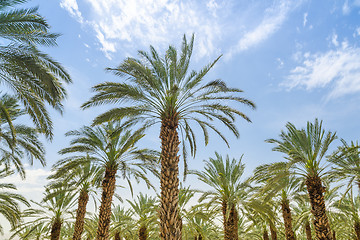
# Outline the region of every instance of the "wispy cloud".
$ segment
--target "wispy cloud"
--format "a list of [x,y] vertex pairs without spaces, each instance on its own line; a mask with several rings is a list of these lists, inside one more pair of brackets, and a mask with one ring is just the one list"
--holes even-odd
[[[85,0],[90,8],[91,13],[80,12],[76,0],[61,0],[61,6],[83,25],[92,28],[103,52],[110,58],[117,51],[129,51],[152,44],[158,47],[166,47],[169,42],[178,42],[179,37],[183,34],[196,34],[197,54],[201,56],[224,53],[229,57],[253,47],[264,41],[281,27],[291,9],[299,5],[301,1],[283,0],[276,0],[270,7],[263,4],[255,4],[255,16],[247,13],[254,9],[254,4],[244,3],[241,7],[237,6],[238,2],[218,0],[183,1],[169,0],[134,0],[130,1],[122,0],[103,1],[99,0]],[[220,49],[221,41],[233,39],[238,36],[235,46],[228,45],[227,49]],[[240,16],[246,16],[250,15],[246,19]],[[258,18],[262,19],[259,24]],[[243,31],[243,35],[238,34]],[[253,28],[246,27],[253,26]]]
[[330,50],[324,53],[306,54],[305,59],[302,64],[302,65],[292,69],[290,74],[287,78],[283,85],[291,89],[297,87],[304,87],[308,90],[327,87],[330,88],[330,92],[327,97],[329,99],[335,98],[346,95],[360,92],[360,48],[349,46],[347,42],[342,42],[341,46],[334,50]]

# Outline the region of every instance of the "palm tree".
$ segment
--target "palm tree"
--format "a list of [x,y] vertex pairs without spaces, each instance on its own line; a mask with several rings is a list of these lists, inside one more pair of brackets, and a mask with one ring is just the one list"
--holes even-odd
[[[30,206],[26,199],[22,196],[19,194],[11,192],[12,190],[16,190],[16,189],[15,185],[7,183],[0,183],[0,214],[5,217],[5,218],[10,224],[12,228],[16,227],[20,220],[21,214],[20,203],[22,203],[29,207]],[[12,174],[14,173],[9,171],[5,169],[1,169],[0,172],[0,178],[1,180],[7,177]],[[3,228],[0,224],[0,233],[4,232],[3,231]]]
[[360,189],[360,147],[358,143],[351,142],[349,145],[345,140],[341,139],[343,146],[339,147],[332,156],[329,160],[332,164],[332,168],[331,175],[333,181],[337,181],[346,180],[348,183],[347,187],[344,193],[344,196],[357,184],[357,188]]
[[134,215],[138,217],[137,222],[138,227],[139,225],[138,232],[138,239],[141,240],[147,240],[149,235],[149,229],[150,225],[154,225],[155,224],[157,219],[156,212],[157,209],[156,202],[157,201],[155,197],[150,197],[141,193],[137,197],[137,201],[131,201],[127,200],[130,205],[132,210],[134,213]]
[[37,8],[19,9],[13,8],[16,4],[28,2],[26,0],[2,0],[0,3],[0,37],[8,45],[0,44],[0,82],[8,87],[17,97],[22,103],[36,126],[50,139],[52,138],[52,123],[49,115],[46,109],[46,103],[62,113],[63,107],[61,103],[67,94],[62,84],[71,82],[70,76],[60,64],[38,49],[36,45],[47,46],[55,46],[58,34],[49,33],[50,27],[45,19],[37,12]]
[[[72,208],[76,202],[75,201],[75,195],[73,194],[64,187],[57,187],[53,188],[47,188],[45,191],[43,200],[39,203],[32,201],[37,207],[28,209],[23,212],[23,218],[30,221],[25,221],[21,224],[20,224],[11,238],[20,235],[25,239],[35,231],[41,229],[42,231],[42,235],[49,236],[51,240],[59,240],[60,238],[61,229],[63,222],[67,222],[71,218]],[[24,231],[28,233],[23,235]]]
[[322,183],[322,179],[326,166],[322,165],[321,161],[328,150],[330,145],[336,138],[336,134],[331,132],[324,133],[325,131],[322,127],[322,121],[315,120],[314,124],[309,122],[308,121],[306,129],[298,129],[291,123],[287,123],[286,126],[287,131],[282,131],[280,135],[280,140],[273,139],[265,140],[276,145],[272,150],[287,154],[285,157],[288,161],[288,168],[290,168],[293,174],[298,174],[306,179],[305,182],[309,196],[310,201],[312,208],[312,213],[314,217],[314,223],[316,235],[319,240],[332,240],[331,230],[326,212],[326,208],[323,193],[325,192],[325,188]]
[[97,234],[97,240],[108,239],[111,214],[111,205],[115,190],[116,177],[116,173],[120,172],[122,177],[130,184],[130,178],[133,177],[137,180],[144,179],[149,187],[151,185],[145,176],[146,169],[150,169],[154,165],[157,160],[156,152],[146,149],[138,149],[136,146],[137,142],[144,136],[141,130],[133,132],[128,129],[125,125],[118,122],[110,122],[97,127],[83,127],[79,130],[71,131],[66,134],[68,136],[73,136],[70,146],[59,151],[60,154],[76,154],[59,161],[53,167],[59,168],[62,173],[90,162],[96,166],[104,169],[105,173],[102,182],[102,193]]
[[97,166],[92,166],[91,162],[87,162],[81,166],[77,166],[77,168],[66,171],[62,171],[62,169],[58,169],[54,168],[53,171],[57,171],[52,175],[47,178],[55,181],[49,184],[54,186],[65,183],[71,192],[72,191],[75,195],[74,191],[79,193],[78,202],[78,206],[76,212],[76,218],[72,240],[80,240],[83,231],[86,208],[89,198],[89,194],[96,193],[96,189],[99,188],[104,173],[103,169]]
[[[209,185],[213,189],[208,191],[203,191],[203,194],[199,200],[201,201],[209,197],[209,203],[220,205],[223,218],[224,238],[225,240],[234,239],[238,239],[238,211],[237,206],[242,205],[242,207],[251,205],[246,201],[248,199],[249,195],[248,191],[250,187],[248,181],[242,181],[242,176],[244,172],[245,166],[241,161],[242,157],[238,160],[235,158],[231,160],[228,155],[224,160],[216,151],[215,153],[216,157],[205,161],[205,166],[203,171],[191,171],[191,173],[197,175],[199,180]],[[254,200],[251,204],[256,204]]]
[[130,123],[143,123],[145,128],[149,127],[157,123],[161,124],[160,130],[161,148],[161,174],[160,181],[161,195],[159,215],[160,221],[160,235],[162,239],[181,240],[181,221],[178,206],[179,184],[178,174],[179,152],[181,142],[186,171],[186,143],[189,144],[192,155],[194,156],[197,144],[192,122],[200,126],[204,134],[205,144],[209,141],[208,129],[212,129],[216,133],[228,144],[223,134],[212,124],[212,120],[218,120],[228,128],[238,137],[239,133],[234,123],[236,115],[250,121],[245,114],[229,106],[232,102],[244,104],[253,108],[256,106],[250,101],[235,95],[243,91],[235,88],[229,88],[222,80],[216,80],[205,83],[204,79],[206,75],[216,63],[220,57],[198,72],[188,70],[193,49],[194,35],[189,43],[184,35],[181,52],[178,52],[172,45],[168,49],[164,57],[160,57],[154,48],[150,46],[150,53],[139,51],[140,60],[133,58],[127,58],[116,68],[107,68],[111,72],[127,80],[123,83],[107,82],[94,86],[93,90],[98,93],[81,107],[86,108],[100,105],[117,103],[122,104],[100,115],[94,121],[94,125],[113,119],[119,119],[123,117],[128,117]]
[[280,203],[282,211],[282,215],[284,222],[285,230],[285,234],[286,240],[295,240],[295,235],[292,224],[292,215],[290,206],[290,202],[291,198],[295,196],[298,192],[301,185],[301,178],[294,175],[290,175],[289,171],[287,171],[286,162],[278,162],[271,164],[265,164],[257,167],[254,171],[254,178],[257,182],[263,184],[262,188],[259,192],[260,195],[265,196],[265,201],[272,199]]
[[130,208],[126,210],[118,205],[112,210],[110,235],[114,237],[114,240],[131,239],[136,237],[137,236],[135,227],[135,223],[133,217],[133,213]]
[[25,171],[22,162],[23,158],[27,158],[32,166],[34,159],[39,160],[42,165],[45,166],[45,151],[43,145],[39,140],[38,132],[33,128],[23,124],[19,124],[17,119],[25,114],[24,110],[19,105],[17,99],[9,95],[5,94],[0,96],[0,103],[2,111],[0,111],[0,163],[7,169],[14,169],[19,173],[22,178],[25,178]]

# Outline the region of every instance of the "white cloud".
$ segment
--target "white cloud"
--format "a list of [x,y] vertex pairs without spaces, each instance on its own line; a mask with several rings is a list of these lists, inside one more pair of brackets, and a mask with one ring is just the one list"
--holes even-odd
[[338,35],[335,33],[333,33],[331,41],[333,45],[337,47],[338,45],[339,47],[339,44],[338,39],[337,41]]
[[324,53],[310,54],[306,56],[301,66],[298,66],[292,70],[283,85],[291,89],[297,87],[304,87],[308,90],[327,87],[330,88],[330,92],[327,97],[329,99],[339,97],[348,94],[356,93],[360,92],[360,48],[354,47],[350,47],[346,41],[341,44],[341,46],[335,50],[330,50]]
[[303,26],[305,27],[307,23],[307,21],[308,13],[306,13],[308,12],[304,13],[303,20]]
[[346,0],[344,3],[343,8],[342,6],[342,11],[344,15],[348,15],[349,14],[351,10],[349,5],[348,0]]
[[278,4],[265,10],[265,15],[261,23],[254,29],[245,33],[235,46],[227,53],[225,55],[226,59],[237,53],[248,50],[250,48],[255,46],[264,41],[277,31],[285,21],[287,16],[294,7],[294,3],[290,1],[280,1]]
[[60,5],[60,6],[68,11],[71,15],[72,16],[77,19],[80,23],[83,23],[83,18],[81,12],[79,10],[78,5],[76,0],[61,0]]
[[[61,5],[67,11],[84,26],[92,28],[103,52],[109,59],[117,52],[126,49],[126,51],[137,50],[152,44],[156,47],[165,48],[168,43],[179,42],[179,38],[185,33],[189,35],[196,33],[196,56],[208,56],[230,51],[218,48],[220,42],[226,40],[229,46],[229,39],[240,39],[237,45],[231,49],[231,55],[255,46],[266,39],[278,29],[284,21],[290,10],[299,5],[301,1],[285,0],[276,0],[270,7],[266,4],[255,4],[256,11],[254,11],[254,5],[250,3],[244,3],[241,8],[235,7],[236,1],[210,0],[193,1],[189,0],[180,1],[176,0],[134,0],[130,1],[124,0],[82,0],[88,3],[90,11],[82,15],[75,0],[62,0]],[[244,36],[239,36],[243,29],[247,29]],[[265,16],[261,22],[257,23],[259,17]],[[259,16],[253,15],[248,12],[259,14]],[[255,29],[248,28],[255,25]]]

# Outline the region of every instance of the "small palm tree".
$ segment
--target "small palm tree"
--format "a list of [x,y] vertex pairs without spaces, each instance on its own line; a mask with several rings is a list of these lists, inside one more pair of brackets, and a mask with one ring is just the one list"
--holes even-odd
[[61,103],[64,99],[66,94],[63,84],[71,82],[70,76],[60,64],[38,49],[37,45],[48,46],[55,46],[58,34],[49,33],[50,26],[44,18],[37,12],[37,8],[19,9],[14,8],[16,4],[28,2],[25,0],[2,0],[0,3],[0,36],[6,44],[0,44],[0,82],[8,87],[21,101],[37,128],[41,130],[48,138],[52,139],[52,122],[46,109],[45,102],[62,113],[63,107]]
[[45,165],[45,150],[42,143],[39,140],[38,132],[33,128],[22,124],[18,124],[18,118],[25,114],[24,110],[19,106],[19,102],[15,97],[5,94],[0,96],[0,104],[1,108],[0,115],[0,163],[7,169],[16,169],[22,178],[25,178],[25,172],[22,161],[26,157],[32,166],[34,159],[39,160],[42,165]]
[[49,237],[52,240],[59,240],[60,238],[61,228],[64,221],[67,222],[71,218],[72,208],[76,203],[75,199],[75,195],[73,194],[64,187],[58,187],[54,188],[47,188],[44,194],[43,200],[39,203],[32,201],[32,203],[36,205],[37,208],[32,208],[28,209],[23,212],[23,216],[24,220],[28,220],[19,225],[15,232],[11,238],[13,238],[19,234],[27,232],[27,235],[21,234],[24,239],[31,236],[32,232],[37,230],[42,229],[43,233],[42,234]]
[[191,173],[197,175],[199,180],[209,185],[213,189],[208,191],[203,191],[203,194],[199,200],[201,201],[208,198],[210,203],[220,206],[223,218],[224,236],[224,240],[233,239],[238,239],[238,206],[243,206],[249,205],[247,201],[249,196],[248,190],[251,187],[247,181],[242,181],[242,176],[244,172],[245,166],[241,161],[242,157],[239,160],[235,159],[230,160],[229,155],[224,159],[217,153],[215,153],[216,157],[205,161],[205,167],[203,171],[191,171]]
[[121,177],[126,180],[130,185],[130,178],[134,177],[136,181],[143,179],[149,187],[151,185],[145,176],[146,169],[150,169],[156,165],[157,157],[157,152],[146,149],[140,149],[136,147],[137,142],[144,136],[141,130],[133,132],[129,130],[127,126],[117,122],[110,122],[97,127],[83,127],[79,130],[71,131],[66,134],[68,136],[74,136],[70,147],[62,149],[59,154],[75,154],[60,161],[53,166],[61,170],[58,171],[64,172],[91,162],[93,165],[98,166],[105,171],[102,182],[102,193],[97,234],[97,240],[108,239],[110,223],[112,199],[115,191],[116,177],[117,172],[121,172]]
[[[179,149],[181,142],[184,161],[186,157],[186,143],[189,144],[192,155],[195,155],[197,143],[192,122],[199,126],[204,135],[206,145],[209,140],[208,128],[212,130],[217,134],[228,144],[224,135],[213,125],[213,121],[217,120],[225,126],[238,137],[239,133],[234,122],[237,115],[250,122],[246,115],[235,108],[231,107],[231,103],[239,103],[254,108],[255,106],[252,102],[237,95],[243,91],[236,88],[230,88],[221,80],[205,82],[204,78],[220,58],[218,58],[198,72],[194,71],[189,71],[190,61],[193,49],[194,35],[189,43],[184,35],[181,51],[179,52],[171,45],[162,58],[151,45],[150,53],[139,51],[140,60],[133,58],[127,58],[117,68],[107,68],[116,75],[124,78],[127,82],[122,83],[108,82],[96,85],[92,89],[98,93],[81,107],[86,108],[107,104],[120,104],[115,108],[100,115],[93,121],[95,125],[106,121],[127,117],[131,123],[143,123],[146,129],[160,122],[161,156],[161,171],[160,184],[161,191],[159,216],[160,220],[160,236],[162,240],[168,239],[181,240],[181,220],[179,216],[178,202],[179,190],[178,168],[179,158]],[[185,172],[187,165],[185,160]]]
[[138,234],[138,239],[141,240],[147,240],[149,236],[149,227],[157,223],[157,216],[156,212],[157,208],[156,201],[158,200],[154,197],[150,197],[141,193],[137,197],[137,201],[131,201],[127,200],[131,207],[131,209],[134,213],[135,216],[137,216]]
[[321,163],[328,150],[330,145],[336,138],[336,134],[331,132],[326,133],[322,126],[322,121],[315,120],[314,124],[309,122],[308,121],[306,129],[297,129],[293,124],[289,123],[286,124],[287,131],[282,131],[280,135],[280,140],[272,139],[267,140],[267,142],[277,145],[272,150],[286,154],[285,158],[288,160],[287,168],[291,169],[293,174],[297,174],[305,178],[305,182],[309,196],[310,201],[312,208],[312,213],[314,217],[314,223],[316,235],[319,240],[331,240],[334,238],[332,237],[328,217],[326,213],[326,208],[323,193],[325,192],[325,188],[322,183],[322,178],[325,173],[325,166]]
[[135,239],[137,235],[136,232],[136,228],[135,230],[136,225],[134,220],[133,217],[134,212],[129,209],[126,210],[118,205],[112,210],[111,222],[110,235],[114,237],[114,240],[131,239]]
[[55,181],[49,184],[55,186],[61,184],[66,184],[69,190],[74,194],[79,193],[78,202],[78,206],[76,212],[76,219],[74,227],[73,235],[72,240],[80,240],[83,230],[84,222],[86,211],[86,207],[89,200],[89,194],[96,193],[96,189],[100,187],[104,172],[102,168],[95,166],[91,165],[91,162],[86,162],[84,165],[78,166],[74,169],[68,169],[68,171],[62,171],[62,169],[58,169],[54,168],[53,171],[57,171],[52,175],[47,178]]

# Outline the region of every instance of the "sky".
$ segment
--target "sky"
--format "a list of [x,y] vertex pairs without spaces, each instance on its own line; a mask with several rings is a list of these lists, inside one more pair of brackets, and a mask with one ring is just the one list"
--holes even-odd
[[[200,141],[196,159],[189,159],[189,168],[201,170],[205,159],[214,156],[214,151],[236,158],[243,156],[242,162],[246,164],[246,176],[250,176],[253,169],[258,165],[282,160],[284,155],[271,151],[272,146],[263,140],[277,137],[288,121],[303,128],[308,120],[321,119],[326,130],[336,131],[338,136],[348,141],[359,140],[360,93],[360,0],[339,0],[335,1],[321,0],[275,0],[271,1],[219,0],[180,1],[170,0],[71,0],[49,1],[31,0],[24,7],[39,6],[39,12],[50,22],[52,32],[61,33],[57,47],[41,49],[63,64],[72,76],[73,84],[67,85],[68,97],[65,103],[65,114],[50,111],[54,122],[54,139],[51,143],[44,140],[47,153],[47,167],[36,164],[27,167],[27,178],[24,182],[14,175],[10,181],[17,184],[20,193],[37,201],[41,199],[43,186],[52,164],[62,157],[56,153],[70,142],[64,135],[67,131],[91,124],[92,119],[109,107],[81,110],[79,106],[92,96],[91,87],[104,81],[123,81],[103,70],[107,67],[115,67],[127,57],[137,57],[137,50],[148,50],[152,44],[162,55],[169,45],[180,46],[184,33],[189,38],[195,33],[195,43],[191,68],[197,70],[222,54],[222,57],[205,79],[209,81],[220,78],[230,86],[244,90],[242,96],[253,101],[258,106],[255,111],[242,105],[238,108],[252,119],[252,124],[238,118],[236,124],[240,132],[240,139],[236,138],[220,126],[230,141],[230,149],[218,137],[212,136],[206,148]],[[142,141],[142,146],[159,149],[159,126],[155,126]],[[200,183],[191,175],[184,184],[200,187]],[[131,199],[127,187],[118,192]],[[136,191],[146,191],[140,184]],[[341,144],[337,140],[332,149]],[[119,180],[120,185],[125,184]]]

